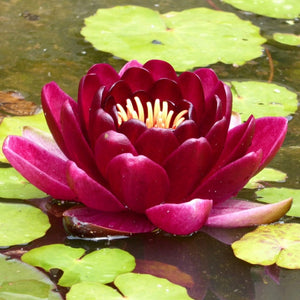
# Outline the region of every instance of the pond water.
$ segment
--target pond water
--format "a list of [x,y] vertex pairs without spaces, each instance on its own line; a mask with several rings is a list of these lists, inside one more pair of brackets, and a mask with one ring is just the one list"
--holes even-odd
[[[68,93],[76,99],[78,81],[92,64],[103,62],[109,63],[118,70],[126,62],[109,54],[98,51],[79,34],[85,18],[95,13],[98,8],[112,7],[118,5],[139,5],[155,9],[162,13],[196,7],[218,8],[222,10],[235,12],[240,17],[251,21],[262,29],[262,33],[269,41],[264,45],[268,52],[264,52],[262,56],[239,67],[218,63],[212,66],[221,79],[228,80],[235,79],[268,81],[272,75],[272,82],[283,85],[295,92],[300,92],[300,48],[280,45],[271,40],[272,33],[278,31],[300,34],[300,26],[297,20],[294,26],[287,27],[286,21],[243,13],[219,1],[190,0],[182,1],[175,0],[155,1],[121,1],[111,0],[107,1],[93,0],[88,1],[76,0],[25,0],[0,0],[0,30],[1,34],[0,53],[0,91],[13,90],[20,92],[29,100],[40,104],[40,91],[42,86],[49,81],[55,81]],[[265,268],[260,266],[253,266],[234,257],[231,247],[213,238],[206,233],[200,232],[190,237],[174,237],[164,234],[150,234],[142,236],[133,236],[125,239],[111,240],[86,241],[67,236],[61,224],[61,219],[51,216],[53,226],[45,237],[21,248],[22,251],[41,245],[56,242],[62,242],[75,247],[82,247],[91,250],[109,246],[121,248],[133,254],[138,260],[157,261],[166,264],[166,272],[172,277],[172,271],[168,271],[167,264],[177,266],[181,272],[176,279],[177,283],[187,287],[191,297],[204,300],[221,299],[270,299],[274,300],[289,299],[298,299],[299,293],[300,271],[281,269],[274,267]],[[300,116],[297,112],[291,118],[287,137],[281,150],[270,165],[288,174],[287,181],[276,185],[300,189]],[[21,249],[19,247],[1,250],[1,253]],[[239,236],[243,231],[231,231],[232,236]],[[250,198],[253,197],[252,192],[242,194]],[[288,221],[299,222],[297,218],[288,218]],[[274,71],[270,70],[270,59],[273,63]],[[143,271],[143,262],[138,267]],[[280,283],[275,281],[278,275]]]

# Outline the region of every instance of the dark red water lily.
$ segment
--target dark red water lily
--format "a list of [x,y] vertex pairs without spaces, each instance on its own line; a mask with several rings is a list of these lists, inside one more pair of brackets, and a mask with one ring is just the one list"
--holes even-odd
[[65,214],[107,230],[123,233],[149,232],[158,227],[172,234],[189,234],[198,230],[203,226],[239,227],[271,222],[281,217],[290,208],[291,200],[271,205],[262,205],[232,199],[244,185],[272,159],[284,140],[287,129],[287,119],[279,117],[267,117],[256,119],[252,116],[244,123],[230,128],[232,97],[229,87],[221,81],[211,69],[198,69],[193,72],[185,72],[178,76],[170,64],[164,61],[152,60],[142,65],[135,61],[128,62],[119,73],[107,64],[95,64],[82,79],[79,85],[78,102],[62,91],[54,81],[45,85],[42,91],[42,104],[46,119],[54,139],[27,127],[22,137],[8,136],[2,149],[11,164],[26,178],[40,189],[55,198],[83,203],[85,207],[69,210]]

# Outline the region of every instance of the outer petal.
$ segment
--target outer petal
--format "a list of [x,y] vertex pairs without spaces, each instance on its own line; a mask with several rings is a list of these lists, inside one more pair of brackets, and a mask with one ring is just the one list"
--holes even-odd
[[243,227],[271,223],[276,221],[286,214],[286,212],[290,209],[292,202],[292,198],[289,198],[280,202],[272,204],[261,204],[253,202],[238,200],[230,199],[222,203],[218,204],[214,206],[208,219],[207,218],[206,226],[221,227],[231,228],[236,227]]
[[138,153],[146,156],[157,163],[162,164],[165,159],[179,146],[179,142],[172,131],[160,128],[151,128],[147,130],[142,134],[141,134],[137,141],[135,142],[135,146]]
[[243,187],[253,175],[256,171],[260,163],[261,159],[261,152],[259,151],[256,153],[253,152],[246,155],[240,159],[235,161],[221,169],[211,176],[206,178],[202,184],[197,188],[195,190],[190,197],[191,198],[201,197],[207,199],[214,199],[214,204],[219,202],[224,201],[237,194]]
[[166,199],[169,187],[169,182],[168,177],[164,169],[149,159],[144,156],[134,156],[128,152],[117,156],[111,160],[107,167],[107,173],[106,177],[114,194],[118,197],[123,204],[138,213],[143,213],[148,208],[158,204],[163,203]]
[[77,196],[77,200],[82,203],[91,208],[107,212],[117,212],[125,210],[125,208],[114,195],[103,186],[94,180],[85,173],[82,169],[78,168],[74,162],[69,162],[68,167],[67,176],[69,185],[74,192]]
[[156,81],[162,78],[167,78],[172,80],[177,81],[177,75],[173,67],[168,63],[164,61],[160,60],[151,60],[147,62],[146,62],[143,67],[147,69],[151,74],[154,80]]
[[185,142],[170,155],[164,163],[164,167],[168,174],[170,182],[170,191],[168,195],[168,202],[175,203],[180,203],[185,201],[185,197],[189,195],[199,183],[206,174],[212,163],[212,150],[209,144],[205,138],[198,139],[190,139]]
[[153,231],[156,227],[142,214],[138,214],[131,212],[121,212],[117,213],[109,212],[104,212],[83,207],[85,208],[77,208],[68,210],[64,212],[65,224],[68,230],[80,236],[91,237],[107,236],[108,235],[126,235],[138,233],[144,233]]
[[261,149],[263,154],[261,163],[257,172],[263,169],[274,157],[281,146],[284,140],[287,130],[287,119],[283,117],[264,117],[255,120],[255,133],[253,138],[252,143],[247,152],[258,151],[256,150]]
[[67,162],[64,160],[36,144],[22,137],[16,136],[8,136],[3,145],[3,152],[13,167],[18,171],[29,181],[44,192],[55,198],[66,200],[70,200],[75,198],[75,195],[69,187],[67,183],[66,176]]
[[213,201],[204,199],[194,199],[188,202],[179,204],[163,204],[152,207],[146,210],[146,214],[150,221],[155,225],[161,229],[165,231],[173,234],[182,235],[187,235],[199,230],[203,226],[207,219],[211,210]]
[[104,86],[108,89],[117,81],[118,81],[120,77],[118,73],[115,70],[115,69],[108,64],[102,63],[98,64],[96,64],[92,66],[89,70],[87,74],[96,74],[99,79],[100,85]]
[[132,60],[128,62],[122,67],[122,68],[119,73],[120,78],[121,77],[127,69],[131,68],[132,67],[142,67],[143,65],[136,60]]

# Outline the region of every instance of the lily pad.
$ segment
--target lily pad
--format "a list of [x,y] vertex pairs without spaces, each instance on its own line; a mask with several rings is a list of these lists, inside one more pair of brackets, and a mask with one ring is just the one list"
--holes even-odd
[[258,173],[258,174],[251,178],[244,188],[251,189],[261,188],[264,187],[263,182],[283,182],[287,179],[287,174],[278,170],[271,168],[264,168],[263,170]]
[[278,42],[282,44],[284,44],[292,46],[300,46],[300,35],[291,34],[285,33],[274,33],[273,35],[273,39]]
[[53,244],[33,249],[22,256],[23,261],[34,266],[40,267],[48,271],[51,269],[56,268],[60,269],[64,272],[62,276],[59,280],[58,284],[62,286],[69,287],[77,283],[86,281],[104,283],[110,283],[120,274],[129,272],[133,270],[135,266],[135,258],[127,252],[119,249],[112,249],[106,248],[92,252],[86,255],[85,254],[85,249],[79,248],[74,248],[60,244]]
[[34,300],[44,299],[53,300],[62,300],[62,297],[57,293],[53,291],[56,287],[50,279],[46,275],[35,268],[20,261],[15,259],[10,259],[7,256],[0,254],[0,299],[11,300],[19,299]]
[[5,118],[4,119],[0,126],[0,162],[4,162],[6,163],[8,162],[4,155],[2,151],[2,146],[3,142],[7,135],[22,135],[22,131],[24,126],[29,126],[37,128],[44,131],[49,132],[49,130],[43,113],[42,113],[30,116],[13,117],[9,117]]
[[221,0],[237,8],[245,11],[249,11],[257,14],[266,16],[274,18],[293,19],[298,17],[300,13],[300,2],[297,0],[258,0],[254,1],[244,0]]
[[300,228],[300,224],[292,223],[288,223],[286,224],[273,224],[264,226],[260,226],[255,230],[245,235],[239,240],[233,243],[232,246],[235,256],[252,264],[269,265],[276,264],[281,267],[291,269],[300,269],[300,241],[299,236]]
[[180,299],[183,300],[191,300],[187,293],[186,289],[163,278],[159,278],[148,274],[143,274],[127,273],[118,276],[114,282],[115,286],[118,288],[122,295],[112,288],[99,283],[83,282],[72,286],[70,291],[67,295],[67,300],[74,300],[79,298],[83,300],[95,299],[96,300],[120,300],[125,299],[132,300],[136,299],[143,300],[149,299],[166,300]]
[[22,175],[13,168],[0,168],[0,197],[2,198],[21,199],[45,198],[47,195],[28,182]]
[[282,86],[265,82],[249,81],[233,81],[230,83],[233,96],[233,111],[239,112],[243,121],[248,119],[250,113],[254,115],[257,118],[267,116],[287,116],[294,113],[298,107],[297,94]]
[[291,209],[285,214],[291,216],[300,217],[300,191],[299,189],[279,188],[268,188],[257,191],[256,194],[259,198],[257,200],[262,202],[269,203],[275,203],[287,197],[292,197],[293,199],[293,203]]
[[177,12],[169,12],[161,15],[156,11],[144,7],[130,6],[118,6],[106,9],[99,9],[96,14],[85,19],[85,27],[82,28],[81,33],[96,49],[111,53],[126,60],[137,59],[141,64],[151,59],[160,59],[168,61],[178,71],[184,71],[199,66],[205,66],[218,62],[242,65],[247,61],[262,56],[262,45],[266,40],[259,35],[260,29],[248,21],[242,20],[233,13],[213,10],[206,8],[195,8]]
[[0,203],[0,247],[6,247],[19,244],[26,244],[32,241],[45,235],[46,231],[50,228],[50,224],[47,215],[37,208],[26,204],[14,203]]

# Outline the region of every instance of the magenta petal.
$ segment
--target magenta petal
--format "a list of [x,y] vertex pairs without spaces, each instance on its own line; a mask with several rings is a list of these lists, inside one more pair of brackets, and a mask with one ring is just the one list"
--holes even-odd
[[287,119],[283,117],[264,117],[255,120],[255,131],[252,143],[247,152],[258,151],[256,150],[261,149],[263,154],[261,163],[257,172],[263,169],[274,157],[281,146],[284,140],[287,130]]
[[121,78],[121,80],[124,80],[130,87],[132,92],[134,92],[142,90],[146,91],[150,88],[153,83],[153,80],[151,75],[149,71],[143,68],[137,67],[134,67],[127,69],[124,73]]
[[128,62],[122,67],[122,68],[119,73],[120,78],[121,77],[127,69],[131,68],[132,67],[142,67],[142,64],[140,63],[136,60],[132,60]]
[[198,138],[199,136],[199,132],[198,128],[196,124],[193,120],[185,120],[174,130],[174,134],[178,140],[180,144],[187,140],[187,139],[194,138]]
[[64,140],[62,136],[60,120],[61,109],[64,102],[68,100],[69,101],[75,101],[71,97],[64,92],[55,82],[50,82],[43,87],[41,95],[41,100],[43,109],[48,126],[55,140],[64,153],[67,155],[68,152],[66,148]]
[[200,182],[207,172],[212,163],[212,150],[209,144],[205,138],[200,138],[198,139],[190,139],[186,141],[171,154],[164,163],[164,167],[167,172],[170,182],[170,190],[167,201],[173,203],[180,203],[184,201],[186,196],[188,196]]
[[132,96],[133,94],[129,84],[122,80],[120,80],[113,85],[109,91],[109,95],[113,97],[116,103],[122,104],[120,105],[125,108],[126,106],[126,101],[127,99],[131,99],[132,101]]
[[219,170],[211,176],[205,179],[203,183],[192,193],[191,198],[195,198],[199,197],[207,199],[214,199],[214,204],[219,202],[224,201],[237,194],[249,180],[253,175],[256,171],[260,163],[261,159],[261,153],[259,150],[256,154],[255,152],[250,153]]
[[67,177],[69,185],[76,195],[78,201],[84,204],[88,207],[99,210],[107,212],[117,212],[125,210],[125,208],[112,193],[103,186],[94,180],[89,176],[73,162],[70,162],[68,166]]
[[103,176],[105,176],[106,172],[106,168],[109,162],[116,156],[123,153],[130,153],[134,155],[138,155],[134,147],[131,143],[129,139],[123,134],[113,131],[107,131],[100,136],[97,140],[95,146],[95,158],[97,166]]
[[271,223],[276,221],[286,214],[286,213],[290,208],[292,203],[292,199],[290,198],[280,202],[272,204],[263,204],[246,201],[230,199],[222,203],[213,206],[211,213],[206,222],[206,226],[231,228],[236,227],[242,227],[258,225]]
[[210,213],[212,207],[213,201],[204,199],[193,199],[191,201],[179,204],[163,204],[152,207],[146,210],[146,214],[150,221],[159,228],[163,230],[172,234],[183,235],[187,235],[197,231],[204,225]]
[[66,161],[27,139],[23,137],[15,136],[8,136],[4,142],[3,147],[3,152],[13,167],[18,171],[29,181],[39,189],[55,198],[66,200],[71,200],[75,198],[75,195],[68,185],[66,177],[67,163]]
[[177,75],[173,67],[168,63],[164,61],[158,60],[151,60],[147,62],[142,66],[150,72],[154,80],[156,81],[162,78],[167,78],[172,80],[177,81]]
[[102,63],[98,64],[96,64],[92,66],[89,70],[87,74],[96,74],[99,80],[100,84],[100,85],[104,86],[108,89],[117,81],[118,81],[120,77],[113,67],[108,64]]
[[140,135],[139,139],[135,143],[135,147],[139,154],[146,156],[157,163],[162,164],[165,159],[179,146],[179,142],[172,131],[160,128],[150,128]]
[[143,133],[147,130],[147,128],[144,122],[140,122],[142,121],[135,119],[131,119],[121,124],[119,131],[119,132],[125,134],[131,142],[133,144],[135,144],[136,141],[140,136]]
[[124,153],[113,158],[107,166],[107,173],[106,177],[113,192],[124,205],[127,206],[135,212],[142,213],[148,208],[158,204],[163,203],[166,199],[169,187],[169,182],[168,177],[164,169],[154,162],[144,156],[134,156],[129,153]]
[[83,207],[85,208],[80,208],[70,209],[64,212],[65,222],[66,227],[72,232],[79,234],[79,236],[120,235],[124,235],[140,233],[145,233],[153,231],[156,227],[142,214],[138,214],[131,212],[104,212]]

